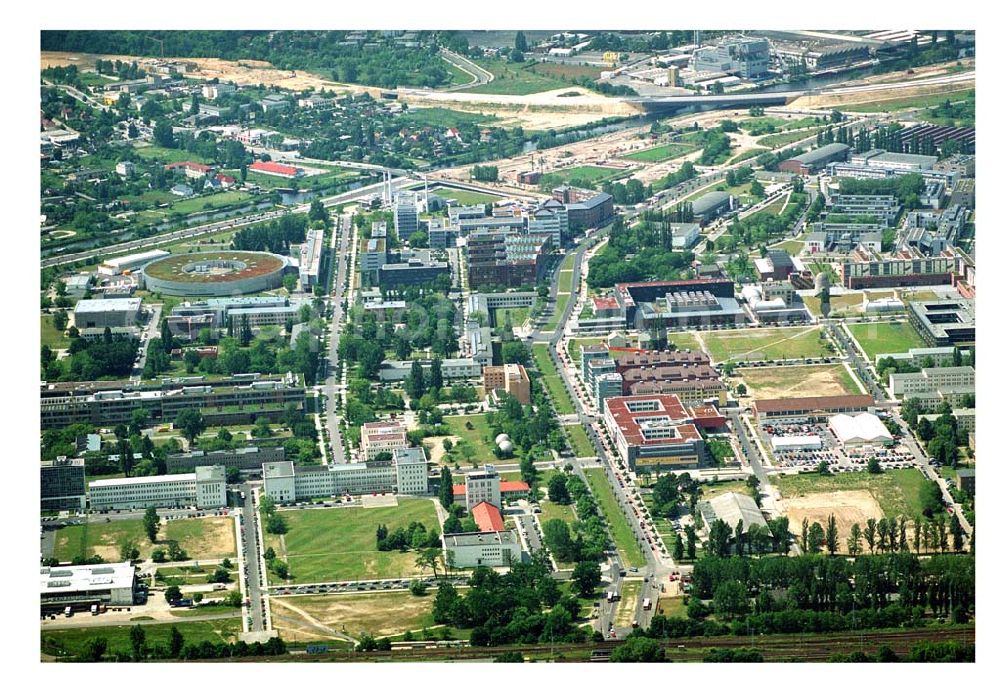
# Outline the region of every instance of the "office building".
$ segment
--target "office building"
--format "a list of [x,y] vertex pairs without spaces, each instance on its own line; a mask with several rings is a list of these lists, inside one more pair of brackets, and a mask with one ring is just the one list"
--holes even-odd
[[53,460],[41,462],[41,511],[82,511],[86,509],[85,463],[83,458],[68,458],[63,455]]
[[217,330],[225,328],[232,322],[234,329],[238,330],[245,321],[254,332],[265,326],[283,327],[287,321],[298,322],[303,301],[279,296],[266,296],[264,297],[221,297],[181,303],[175,306],[165,319],[173,334],[194,341],[202,328]]
[[915,347],[905,352],[896,353],[876,354],[875,359],[876,366],[882,360],[891,359],[899,363],[906,363],[918,367],[924,367],[925,363],[929,361],[932,367],[939,367],[951,365],[954,357],[953,347],[949,346]]
[[960,300],[916,301],[910,303],[908,313],[912,325],[930,347],[942,347],[975,343],[976,332],[975,323],[975,300],[962,299]]
[[431,249],[443,249],[455,247],[460,233],[460,228],[456,225],[446,224],[441,220],[431,220],[428,225],[428,244]]
[[676,395],[659,395],[611,397],[605,401],[604,422],[613,444],[633,471],[648,470],[658,465],[665,469],[697,469],[705,464],[705,443],[699,431],[699,426],[713,428],[725,426],[725,418],[712,406],[685,407]]
[[469,511],[481,502],[486,502],[496,507],[502,506],[502,499],[500,489],[501,478],[493,465],[488,464],[482,469],[471,470],[465,475],[464,494],[464,504]]
[[902,287],[924,285],[951,285],[959,257],[956,252],[950,248],[945,248],[938,256],[923,256],[920,251],[905,245],[897,248],[895,254],[883,256],[861,245],[852,251],[848,260],[835,264],[845,287],[853,289]]
[[378,276],[379,285],[384,289],[392,289],[405,286],[419,286],[430,287],[437,283],[439,276],[450,277],[450,267],[447,262],[433,261],[428,257],[412,257],[405,261],[380,265]]
[[[959,430],[967,430],[970,434],[974,434],[976,430],[976,408],[959,407],[957,408],[952,408],[951,414],[955,419]],[[933,424],[943,415],[936,413],[923,414],[918,417],[918,421],[925,419]]]
[[111,299],[82,299],[76,303],[73,313],[72,325],[80,329],[114,327],[128,327],[136,325],[141,309],[142,300],[138,298],[115,298]]
[[90,507],[94,510],[108,509],[125,510],[145,509],[150,506],[159,507],[179,507],[194,506],[200,509],[211,509],[227,505],[225,468],[220,466],[196,467],[193,473],[114,479],[106,479],[89,482]]
[[[455,359],[443,359],[441,362],[442,376],[445,382],[478,380],[482,374],[482,365],[471,358],[457,358]],[[406,361],[384,361],[381,365],[379,371],[379,380],[384,383],[403,382],[411,374],[413,360]],[[426,375],[430,369],[432,361],[428,359],[420,359],[420,363]]]
[[471,359],[483,367],[492,365],[493,361],[493,354],[492,333],[489,326],[485,326],[481,327],[478,322],[474,320],[469,320],[466,325],[466,330],[464,338],[465,343],[465,347]]
[[536,285],[550,262],[553,250],[551,238],[545,235],[495,234],[476,234],[469,235],[467,242],[467,266],[469,286],[473,288],[491,287],[498,288],[513,288],[525,285]]
[[672,250],[685,250],[694,246],[699,239],[701,234],[699,225],[694,223],[669,223],[669,227],[671,231],[672,243]]
[[680,327],[725,327],[741,324],[747,319],[741,307],[732,297],[718,297],[706,290],[698,291],[669,292],[651,302],[641,302],[635,316],[635,326],[637,330],[649,332],[655,339],[666,329]]
[[373,459],[380,453],[408,447],[404,422],[388,421],[377,421],[363,424],[361,428],[360,448],[363,459]]
[[957,181],[951,197],[950,206],[961,207],[965,209],[971,210],[975,209],[975,179],[969,178],[965,178]]
[[944,400],[951,400],[959,395],[975,393],[975,368],[971,366],[923,368],[918,372],[908,373],[890,373],[889,378],[889,394],[895,400],[903,401],[921,394],[942,390],[949,390],[960,389],[962,392],[947,391],[952,396]]
[[138,584],[135,566],[127,562],[90,565],[42,567],[40,571],[40,604],[43,612],[53,611],[61,611],[67,607],[79,609],[94,605],[117,606],[130,606],[135,603]]
[[724,278],[700,278],[689,280],[637,282],[616,284],[613,293],[625,315],[627,327],[635,327],[638,308],[643,302],[654,302],[670,293],[707,292],[718,298],[735,298],[734,285],[732,281]]
[[693,217],[699,225],[704,225],[719,215],[730,212],[738,207],[738,199],[732,194],[722,191],[713,191],[703,195],[695,200],[691,205]]
[[307,230],[306,240],[300,248],[299,265],[299,279],[303,290],[311,291],[314,285],[320,284],[323,280],[322,273],[324,259],[324,232],[320,230]]
[[531,402],[530,381],[525,369],[521,364],[505,364],[498,366],[483,366],[483,378],[484,390],[489,394],[502,390],[514,398],[523,405],[527,405]]
[[258,446],[254,445],[240,448],[228,449],[213,451],[195,450],[167,455],[166,460],[168,474],[177,474],[193,471],[196,467],[205,466],[220,466],[226,468],[233,467],[238,469],[242,472],[254,472],[259,473],[263,464],[270,462],[277,462],[285,460],[286,455],[284,447],[278,446]]
[[495,531],[491,532],[461,533],[448,534],[443,537],[445,562],[452,568],[507,567],[522,562],[522,547],[516,532],[512,531]]
[[607,372],[605,373],[595,374],[590,384],[592,393],[596,401],[599,405],[599,409],[602,415],[606,412],[606,402],[610,399],[622,396],[625,394],[623,385],[624,381],[621,374],[614,372]]
[[395,197],[393,208],[394,225],[398,240],[402,242],[408,241],[411,235],[419,229],[417,195],[410,191],[400,191]]
[[369,461],[323,466],[297,466],[291,461],[268,463],[263,466],[264,493],[278,504],[285,504],[314,498],[382,492],[393,492],[404,494],[422,495],[427,493],[427,460],[421,448],[401,448],[394,451],[392,460],[380,461]]
[[[511,501],[527,497],[530,492],[530,486],[522,481],[507,481],[499,480],[499,498],[503,501]],[[482,498],[487,495],[495,496],[492,486],[492,478],[481,478],[477,480],[478,487],[474,492],[475,497],[478,498],[478,502],[490,502]],[[453,484],[453,496],[456,503],[466,505],[467,509],[470,505],[466,497],[466,483]],[[480,474],[488,474],[493,469],[493,465],[486,465],[485,469],[469,473]]]

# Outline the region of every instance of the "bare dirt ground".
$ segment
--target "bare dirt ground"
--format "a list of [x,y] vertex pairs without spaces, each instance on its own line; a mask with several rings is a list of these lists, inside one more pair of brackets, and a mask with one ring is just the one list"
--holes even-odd
[[320,637],[341,636],[345,634],[357,638],[363,631],[377,637],[400,634],[406,631],[423,628],[434,597],[415,597],[406,592],[388,594],[353,595],[349,596],[337,595],[310,597],[272,597],[271,602],[285,609],[280,611],[272,605],[276,625],[285,641],[310,640]]
[[450,439],[454,445],[461,440],[460,437],[452,436],[442,436],[438,437],[428,437],[423,440],[423,446],[430,446],[430,461],[436,464],[440,464],[445,452],[443,445],[444,439]]
[[[838,94],[825,94],[797,98],[790,106],[794,108],[823,108],[837,105],[844,106],[853,104],[857,105],[889,101],[937,94],[958,93],[976,88],[974,79],[959,82],[922,84],[918,81],[907,87]],[[845,85],[867,85],[884,84],[919,78],[932,78],[950,75],[947,70],[954,63],[914,69],[914,74],[899,73],[885,74],[847,83]],[[966,60],[961,64],[974,68],[975,64],[974,60]]]
[[843,369],[841,364],[836,363],[826,366],[816,366],[774,369],[740,369],[740,375],[754,399],[765,399],[788,398],[799,396],[838,396],[851,394],[842,381]]
[[810,523],[816,522],[826,528],[828,517],[834,514],[838,530],[838,550],[846,551],[846,544],[852,525],[856,523],[863,528],[868,518],[880,519],[884,517],[881,507],[870,491],[864,490],[852,490],[821,493],[814,493],[804,496],[783,499],[783,503],[791,531],[797,534],[801,531],[802,522],[805,517]]

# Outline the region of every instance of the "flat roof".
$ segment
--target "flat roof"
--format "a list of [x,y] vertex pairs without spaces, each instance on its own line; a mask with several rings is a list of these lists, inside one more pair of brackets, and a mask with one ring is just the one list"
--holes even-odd
[[82,300],[78,301],[74,308],[74,313],[94,313],[116,311],[138,311],[141,306],[142,300],[139,298],[113,298],[91,299]]
[[874,398],[870,395],[842,395],[840,396],[830,396],[808,397],[773,399],[762,399],[755,401],[755,409],[760,412],[810,411],[837,408],[855,408],[862,410],[874,406]]
[[135,567],[128,562],[74,566],[41,567],[40,572],[40,592],[43,597],[78,592],[87,592],[97,590],[131,588],[135,580]]
[[140,477],[121,478],[111,479],[103,479],[89,482],[89,487],[92,488],[112,487],[125,485],[129,486],[134,485],[146,485],[160,483],[194,481],[196,480],[196,472],[191,473],[159,475]]

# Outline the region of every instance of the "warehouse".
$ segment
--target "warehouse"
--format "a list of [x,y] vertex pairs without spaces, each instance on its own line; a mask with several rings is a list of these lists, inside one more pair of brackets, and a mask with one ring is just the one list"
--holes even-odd
[[738,202],[735,196],[723,191],[714,191],[705,194],[694,201],[691,206],[693,217],[698,223],[703,225],[708,222],[716,216],[730,211],[734,209],[738,206]]
[[779,420],[806,421],[817,421],[833,414],[869,411],[874,407],[874,400],[871,395],[844,395],[834,396],[806,397],[756,400],[753,405],[753,411],[760,422]]
[[823,446],[823,442],[821,437],[814,435],[806,435],[802,436],[776,436],[771,438],[771,444],[774,452],[797,451],[811,451],[822,450]]
[[714,522],[720,520],[724,522],[734,531],[741,529],[744,536],[753,525],[763,528],[766,534],[770,534],[764,517],[757,505],[751,497],[741,493],[728,492],[709,500],[698,503],[696,509],[701,515],[704,527],[707,532]]
[[829,163],[846,160],[850,148],[847,144],[833,143],[783,161],[778,166],[778,170],[782,172],[790,172],[803,175],[815,174]]
[[169,255],[170,253],[164,250],[156,249],[150,251],[142,252],[109,259],[99,265],[97,271],[99,275],[115,276],[121,274],[126,271],[133,271],[142,267],[146,264]]
[[136,577],[136,568],[129,562],[91,565],[46,567],[40,568],[40,602],[43,611],[60,611],[67,607],[80,608],[96,604],[130,606],[135,603],[138,581]]
[[110,299],[82,299],[75,305],[73,315],[73,325],[79,329],[113,327],[118,328],[131,327],[136,325],[141,308],[141,298],[114,298]]
[[833,433],[845,448],[855,448],[870,445],[886,445],[892,443],[893,438],[879,417],[870,413],[862,413],[857,415],[838,414],[830,418],[829,425]]

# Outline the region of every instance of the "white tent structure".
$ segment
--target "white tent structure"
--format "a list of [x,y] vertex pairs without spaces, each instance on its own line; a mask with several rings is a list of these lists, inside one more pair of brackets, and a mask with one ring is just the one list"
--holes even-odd
[[830,418],[829,423],[831,429],[842,445],[848,448],[891,443],[893,439],[886,427],[878,417],[870,413],[863,413],[856,415],[839,414]]

